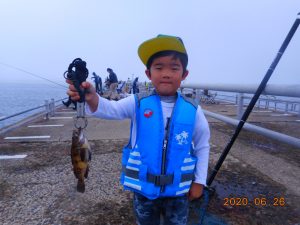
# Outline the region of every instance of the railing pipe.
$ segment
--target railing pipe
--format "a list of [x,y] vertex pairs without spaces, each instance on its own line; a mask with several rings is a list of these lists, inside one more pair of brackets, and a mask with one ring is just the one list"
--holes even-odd
[[[246,86],[244,85],[236,85],[224,84],[220,85],[216,84],[212,85],[213,84],[184,84],[180,86],[182,91],[185,88],[191,89],[194,88],[211,90],[229,92],[233,92],[238,91],[238,93],[254,94],[253,91],[253,85]],[[278,96],[291,97],[295,97],[300,98],[300,85],[296,84],[297,85],[278,85],[268,84],[264,93],[265,95]],[[258,103],[259,107],[263,107],[265,104],[264,108],[267,109],[270,107],[271,102],[274,109],[276,104],[276,110],[278,103],[284,103],[282,104],[288,103],[288,105],[291,103],[296,104],[295,109],[290,110],[295,113],[300,114],[300,108],[298,111],[298,107],[300,107],[300,102],[293,100],[282,100],[278,99],[260,98]],[[231,101],[238,105],[238,97],[236,94],[235,100]],[[244,99],[252,99],[248,96],[244,96]],[[283,111],[285,111],[284,105],[282,108],[278,107]],[[217,96],[223,96],[222,94]],[[222,99],[217,98],[221,101]],[[230,101],[229,99],[225,101]]]
[[51,113],[50,111],[51,116],[54,116],[55,114],[55,102],[53,98],[52,98],[50,103],[51,107]]
[[[48,105],[52,103],[46,103],[46,101],[49,102],[46,100],[44,105],[42,105],[32,108],[16,113],[8,116],[2,117],[0,118],[0,122],[13,117],[18,116],[25,113],[36,110],[37,109],[45,107],[46,114],[47,112],[51,113],[50,107],[52,107]],[[52,105],[54,111],[55,107],[54,102],[58,102],[67,99],[65,98],[55,101],[54,100],[53,98],[52,100],[53,102]]]
[[[187,83],[181,85],[181,88],[192,88],[205,89],[217,91],[234,92],[243,93],[254,94],[257,89],[258,85],[251,84],[247,85],[235,84],[206,84],[200,83],[202,84],[195,84]],[[262,93],[262,94],[267,95],[273,95],[291,97],[300,97],[300,84],[290,85],[285,85],[267,84],[266,87]]]
[[50,110],[49,101],[47,100],[45,100],[45,109],[46,115],[45,119],[48,120],[50,115]]
[[0,118],[0,122],[1,121],[17,116],[28,112],[44,107],[44,105],[43,105],[33,108],[20,112],[16,113],[12,115]]
[[[243,128],[250,131],[278,141],[281,142],[291,145],[295,147],[300,148],[300,139],[298,138],[293,137],[277,132],[267,129],[260,127],[247,123],[245,123]],[[204,114],[208,116],[232,125],[237,126],[239,122],[239,121],[222,115],[205,110],[203,110]]]
[[243,93],[239,93],[238,95],[237,114],[237,119],[240,119],[242,117],[243,113],[244,100]]

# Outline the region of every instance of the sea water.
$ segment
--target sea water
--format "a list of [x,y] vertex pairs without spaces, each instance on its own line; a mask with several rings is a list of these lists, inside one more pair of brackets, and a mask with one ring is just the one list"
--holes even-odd
[[[46,100],[51,100],[52,98],[56,101],[67,97],[66,93],[67,89],[67,85],[65,87],[54,84],[48,83],[1,83],[0,102],[0,119],[23,111],[40,106],[44,105]],[[0,121],[0,129],[6,126],[10,125],[38,112],[45,110],[43,106],[42,108],[19,115],[6,120]]]

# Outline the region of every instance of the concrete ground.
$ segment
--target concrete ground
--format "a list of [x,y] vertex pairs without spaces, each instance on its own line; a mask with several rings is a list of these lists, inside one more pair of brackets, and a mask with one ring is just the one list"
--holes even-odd
[[[121,149],[127,142],[130,124],[129,120],[119,121],[106,121],[93,118],[89,118],[86,133],[93,151],[90,174],[86,182],[86,192],[83,194],[76,192],[76,181],[73,174],[69,155],[73,125],[74,111],[61,107],[53,118],[46,120],[42,117],[36,118],[15,129],[0,134],[0,155],[28,155],[22,159],[0,159],[0,224],[134,224],[134,217],[132,212],[131,193],[122,190],[119,181]],[[221,168],[212,185],[217,190],[211,198],[207,213],[208,217],[217,224],[300,224],[300,218],[299,208],[300,196],[299,149],[242,130],[238,139]],[[250,116],[250,120],[257,125],[283,132],[289,135],[300,138],[300,128],[299,117],[292,115],[287,116],[272,112],[265,112],[259,111]],[[217,161],[221,153],[232,135],[234,127],[227,125],[222,122],[208,118],[211,130],[210,172]],[[235,106],[227,104],[202,105],[207,110],[224,114],[231,117],[235,117]],[[197,224],[201,200],[191,203],[190,224]]]

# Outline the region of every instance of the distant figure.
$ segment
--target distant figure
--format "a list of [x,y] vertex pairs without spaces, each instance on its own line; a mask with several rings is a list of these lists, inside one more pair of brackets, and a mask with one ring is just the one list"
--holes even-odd
[[96,91],[98,94],[103,95],[102,82],[102,80],[100,76],[99,76],[94,72],[93,71],[93,75],[92,79],[94,79]]
[[72,102],[74,106],[73,109],[76,110],[77,108],[77,102],[72,100],[70,96],[69,97],[67,102],[62,101],[63,104],[67,107],[69,107]]
[[204,88],[203,93],[205,96],[209,96],[209,93],[207,89],[205,89]]
[[125,92],[130,94],[131,92],[131,81],[129,77],[126,82],[126,85]]
[[208,91],[210,90],[204,89],[203,91],[203,95],[200,100],[201,101],[205,103],[206,104],[216,104],[215,98],[217,94],[217,93],[212,94]]
[[145,86],[147,94],[149,91],[149,83],[145,81]]
[[107,72],[109,73],[108,82],[109,80],[109,99],[118,99],[118,95],[116,90],[118,86],[118,80],[117,76],[113,71],[111,68],[107,68]]
[[110,82],[109,83],[109,79],[108,75],[105,79],[104,86],[106,90],[109,90]]
[[119,81],[118,83],[117,92],[119,94],[123,93],[126,85],[124,84],[127,82],[123,81]]
[[133,90],[133,94],[138,93],[139,93],[138,82],[138,78],[137,76],[133,82],[132,88]]

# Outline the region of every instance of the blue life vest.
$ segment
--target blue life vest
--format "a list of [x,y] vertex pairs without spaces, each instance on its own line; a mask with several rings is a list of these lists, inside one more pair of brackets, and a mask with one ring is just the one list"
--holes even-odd
[[179,94],[177,92],[177,99],[170,119],[166,129],[164,126],[162,108],[159,96],[155,92],[145,97],[139,97],[139,95],[135,95],[136,99],[136,115],[137,131],[136,144],[131,148],[130,144],[123,148],[121,182],[125,189],[140,193],[149,199],[155,199],[159,197],[181,196],[188,192],[194,176],[194,171],[196,162],[196,158],[191,154],[192,150],[192,137],[197,106]]

